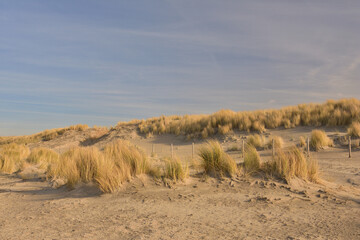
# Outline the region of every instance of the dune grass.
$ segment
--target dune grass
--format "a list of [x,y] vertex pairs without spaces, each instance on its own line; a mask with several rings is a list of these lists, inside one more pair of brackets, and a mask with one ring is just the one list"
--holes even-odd
[[353,122],[349,127],[347,130],[347,131],[349,135],[349,136],[353,137],[358,138],[360,137],[360,122]]
[[299,139],[299,146],[301,147],[305,147],[306,145],[306,141],[304,137],[302,136],[300,136]]
[[333,141],[328,137],[324,131],[320,130],[313,130],[311,133],[310,142],[310,146],[313,150],[317,151],[325,147],[328,147],[333,146]]
[[164,173],[164,177],[167,178],[171,179],[175,181],[181,180],[181,181],[185,180],[188,176],[189,170],[187,164],[184,168],[179,158],[175,157],[173,158],[166,158],[165,161]]
[[271,136],[268,140],[268,141],[266,145],[267,148],[272,148],[273,142],[274,139],[274,143],[275,149],[278,149],[283,147],[284,143],[283,139],[279,136]]
[[125,141],[117,140],[105,146],[103,151],[98,150],[96,147],[77,147],[69,150],[61,155],[58,162],[51,165],[47,173],[47,177],[52,179],[61,178],[65,179],[68,186],[72,188],[77,184],[81,182],[87,183],[92,182],[96,183],[99,188],[102,192],[112,192],[119,188],[124,182],[128,181],[134,176],[145,173],[150,173],[153,171],[144,153],[138,148]]
[[0,145],[8,144],[11,143],[24,144],[37,142],[44,141],[48,141],[64,134],[65,132],[73,130],[74,131],[84,131],[88,129],[88,125],[84,124],[77,124],[79,125],[68,126],[70,127],[61,128],[46,130],[42,131],[42,132],[31,135],[25,136],[3,137],[0,137]]
[[255,135],[251,135],[247,137],[246,143],[249,145],[253,146],[258,149],[261,148],[263,148],[265,144],[265,137],[263,136],[258,135],[260,134],[253,134]]
[[48,169],[49,165],[54,164],[56,164],[59,160],[59,154],[52,150],[47,148],[36,148],[32,149],[30,154],[27,158],[26,161],[29,163],[37,165],[41,169]]
[[267,163],[264,168],[264,171],[271,175],[273,175],[288,182],[293,178],[296,177],[306,180],[314,181],[314,182],[318,180],[318,166],[316,161],[312,159],[307,160],[303,153],[295,146],[287,150],[278,149],[274,158],[274,159]]
[[211,140],[207,142],[207,144],[201,147],[198,154],[202,161],[202,165],[205,172],[207,174],[218,176],[232,176],[236,174],[238,170],[237,171],[237,166],[234,160],[227,154],[223,150],[219,142]]
[[4,145],[0,146],[0,172],[9,173],[13,173],[21,169],[26,159],[30,153],[30,151],[28,147],[22,144],[11,143]]
[[252,145],[247,144],[245,148],[244,159],[244,169],[246,173],[254,173],[259,171],[261,167],[261,160],[256,148]]
[[[213,136],[215,134],[225,134],[232,130],[264,132],[267,129],[271,129],[279,127],[290,128],[298,126],[343,126],[348,125],[354,121],[360,121],[360,100],[353,98],[349,99],[342,99],[337,101],[329,100],[325,103],[321,104],[302,104],[295,106],[286,107],[276,110],[261,110],[245,112],[236,112],[229,110],[221,110],[210,115],[163,116],[140,121],[134,122],[138,127],[141,133],[146,133],[159,134],[170,133],[178,135],[186,135],[192,137],[200,137],[205,138]],[[125,123],[119,123],[119,127]]]

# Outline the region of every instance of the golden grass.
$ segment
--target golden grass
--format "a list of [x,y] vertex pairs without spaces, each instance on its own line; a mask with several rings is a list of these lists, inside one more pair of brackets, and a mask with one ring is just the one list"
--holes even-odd
[[317,151],[322,148],[327,147],[333,146],[333,141],[328,137],[327,136],[325,132],[321,130],[314,130],[311,132],[310,143],[310,147],[315,150]]
[[5,137],[0,137],[0,145],[12,143],[22,144],[38,142],[43,141],[48,141],[64,134],[65,132],[73,130],[74,131],[84,131],[88,129],[88,125],[84,124],[80,124],[76,125],[70,126],[69,127],[46,130],[42,131],[42,132],[31,135],[25,136]]
[[223,175],[232,176],[237,173],[237,166],[234,160],[227,154],[223,150],[219,142],[215,141],[208,141],[207,144],[201,147],[198,154],[200,156],[205,173],[217,176],[225,176]]
[[[244,112],[234,112],[230,110],[221,110],[210,115],[163,116],[139,121],[132,121],[133,124],[138,126],[140,132],[146,134],[150,133],[155,134],[159,134],[170,133],[178,135],[182,134],[192,137],[199,137],[206,138],[216,134],[225,134],[232,130],[265,132],[265,130],[279,127],[283,127],[287,128],[299,126],[342,126],[347,125],[354,121],[360,121],[360,100],[352,98],[350,99],[343,99],[336,101],[330,100],[322,104],[302,104],[295,106],[286,107],[276,110],[263,110]],[[122,123],[117,126],[125,125]]]
[[179,180],[183,181],[184,180],[188,177],[189,170],[187,164],[184,168],[182,165],[181,161],[176,157],[172,158],[174,159],[169,158],[165,159],[164,177],[167,178],[171,179],[175,181]]
[[360,136],[360,122],[353,122],[349,127],[347,130],[347,131],[350,136],[359,138]]
[[261,160],[259,155],[256,149],[253,145],[246,145],[244,156],[244,170],[248,173],[254,173],[259,171],[261,166]]
[[50,165],[47,175],[48,178],[62,178],[66,180],[68,186],[72,188],[80,182],[95,182],[102,192],[112,192],[119,188],[121,184],[129,180],[134,176],[145,173],[154,174],[156,169],[151,168],[145,155],[141,150],[125,141],[117,140],[105,146],[103,151],[98,150],[96,147],[76,147],[62,154],[58,162]]
[[15,172],[22,168],[23,165],[30,152],[29,148],[27,146],[20,144],[10,143],[12,144],[7,144],[0,147],[0,172],[11,173]]
[[268,140],[267,145],[266,143],[267,148],[272,148],[273,142],[274,139],[274,143],[275,149],[278,149],[283,147],[284,143],[283,139],[279,136],[271,136]]
[[47,170],[46,169],[52,164],[56,164],[59,160],[59,154],[52,150],[47,148],[36,148],[32,149],[30,154],[26,159],[28,163],[34,164],[38,165],[39,168]]
[[247,137],[246,143],[249,145],[254,146],[256,148],[263,148],[264,146],[265,141],[265,137],[263,136],[258,135],[260,134],[254,134],[256,135],[251,135]]
[[104,154],[106,158],[112,158],[115,164],[119,166],[128,165],[130,169],[130,175],[137,175],[141,174],[148,173],[149,167],[148,160],[144,152],[140,149],[130,144],[129,142],[121,140],[117,140],[111,143],[110,143],[104,147]]
[[264,168],[264,171],[271,175],[274,175],[289,182],[292,178],[297,177],[305,180],[316,181],[318,180],[318,166],[316,161],[312,159],[307,160],[302,152],[296,147],[292,147],[287,150],[283,150],[279,149],[276,153],[274,159],[267,163]]
[[306,145],[306,141],[304,137],[302,136],[300,136],[299,139],[299,146],[301,147],[305,147]]

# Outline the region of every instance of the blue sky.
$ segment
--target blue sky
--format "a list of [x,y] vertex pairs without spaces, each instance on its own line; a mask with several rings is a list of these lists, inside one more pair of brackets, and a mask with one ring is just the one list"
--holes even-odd
[[81,123],[110,126],[118,122],[136,118],[140,119],[162,115],[211,113],[223,108],[237,111],[257,109],[274,108],[308,102],[323,102],[327,99],[335,99],[352,97],[360,98],[360,1],[306,0],[302,1],[268,0],[231,1],[205,0],[166,1],[64,0],[60,1],[0,0],[0,136],[30,134],[46,129]]

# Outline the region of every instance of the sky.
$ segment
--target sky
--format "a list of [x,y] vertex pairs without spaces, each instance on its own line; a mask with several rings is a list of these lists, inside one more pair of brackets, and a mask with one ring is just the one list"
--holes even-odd
[[221,109],[230,109],[235,111],[274,108],[311,102],[324,102],[328,99],[360,98],[360,1],[304,0],[300,1],[286,0],[234,0],[122,0],[63,0],[59,1],[11,0],[0,0],[0,136],[32,134],[46,129],[62,127],[80,123],[89,125],[114,126],[118,122],[164,115],[203,114],[213,113]]

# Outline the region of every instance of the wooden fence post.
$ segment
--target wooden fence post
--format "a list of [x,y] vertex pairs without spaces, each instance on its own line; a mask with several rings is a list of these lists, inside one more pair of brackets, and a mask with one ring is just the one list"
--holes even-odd
[[351,158],[351,136],[349,136],[349,158]]
[[193,141],[192,146],[192,159],[194,159],[195,145]]
[[153,143],[152,146],[152,155],[155,154],[155,147]]
[[244,159],[245,147],[245,142],[243,138],[242,143],[242,156]]
[[171,144],[171,158],[173,159],[174,156],[173,151],[173,144]]
[[310,148],[309,143],[310,141],[308,136],[307,138],[307,155],[309,158],[310,154]]

